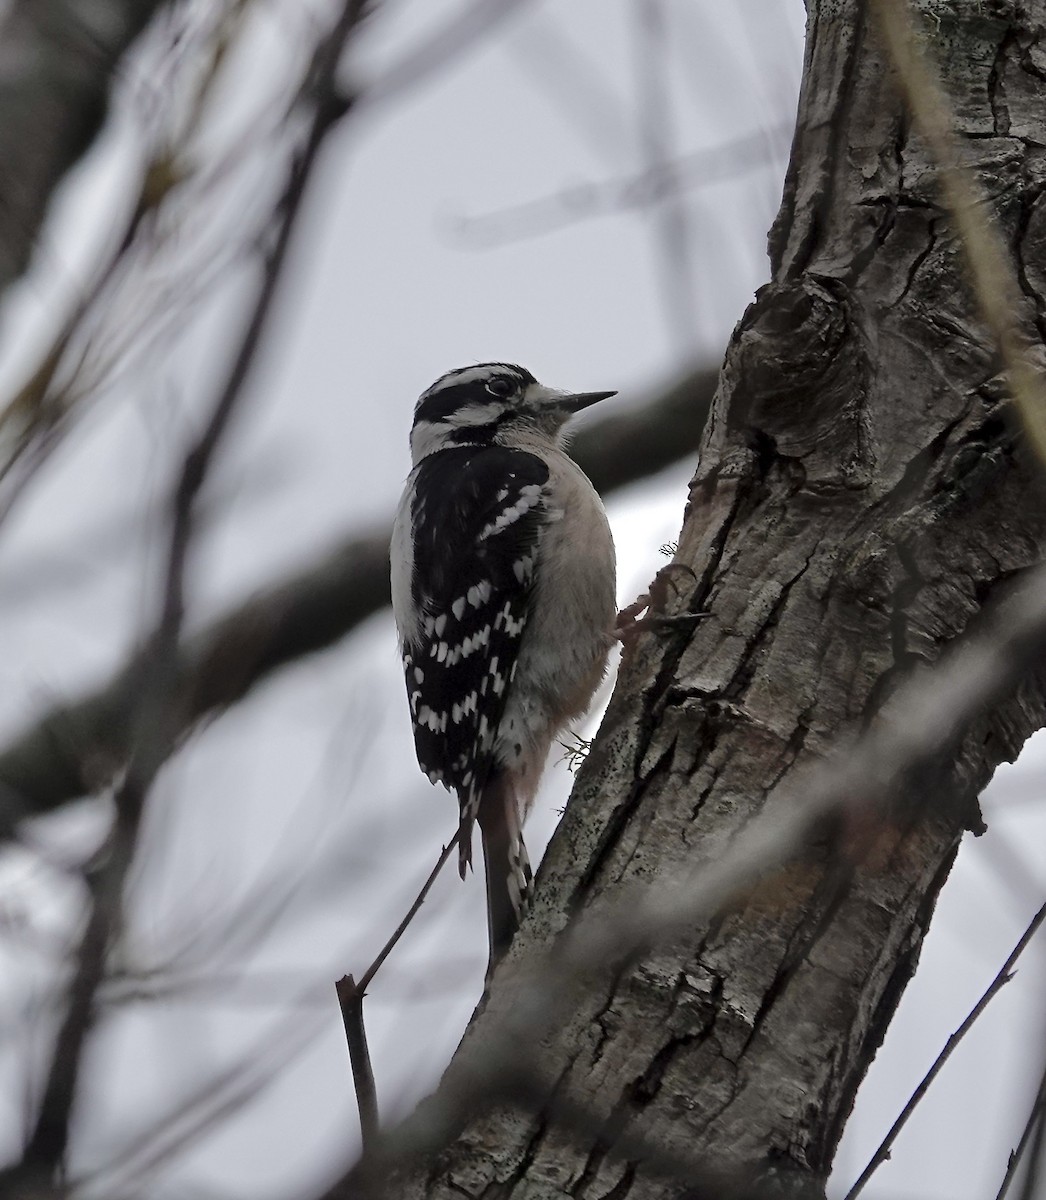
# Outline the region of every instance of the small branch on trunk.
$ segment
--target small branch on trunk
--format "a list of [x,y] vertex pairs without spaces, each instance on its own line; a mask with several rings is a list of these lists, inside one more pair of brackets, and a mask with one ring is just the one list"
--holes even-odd
[[377,1144],[378,1114],[375,1082],[368,1049],[363,1012],[363,1002],[367,988],[420,909],[437,878],[460,839],[460,828],[442,851],[429,875],[405,916],[357,983],[351,974],[343,976],[335,985],[344,1025],[353,1078],[359,1108],[364,1154],[373,1149]]
[[363,1152],[367,1153],[375,1147],[378,1128],[378,1110],[375,1081],[366,1036],[363,1011],[364,993],[350,973],[337,981],[335,986],[342,1015],[360,1118]]

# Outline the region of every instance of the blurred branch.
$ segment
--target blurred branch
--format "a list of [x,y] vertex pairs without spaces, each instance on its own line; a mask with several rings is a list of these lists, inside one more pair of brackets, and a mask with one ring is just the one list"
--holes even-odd
[[305,993],[296,1000],[292,997],[273,1020],[267,1023],[233,1064],[208,1077],[145,1122],[125,1131],[125,1142],[112,1159],[92,1168],[85,1176],[69,1181],[72,1188],[81,1188],[84,1194],[125,1197],[146,1195],[150,1174],[187,1148],[200,1143],[229,1116],[250,1104],[312,1043],[328,1032],[329,1024],[323,1016],[307,1020],[303,1015]]
[[13,0],[0,20],[0,41],[4,48],[4,65],[0,70],[0,293],[26,269],[52,194],[64,174],[91,145],[106,119],[110,83],[119,59],[167,0],[109,0],[89,5],[76,0]]
[[[249,0],[231,0],[224,12],[220,13],[201,54],[203,63],[193,84],[187,114],[174,122],[182,126],[157,137],[140,167],[129,204],[94,270],[74,305],[40,355],[24,384],[8,399],[0,400],[0,524],[5,520],[41,466],[56,449],[71,426],[73,416],[82,412],[123,357],[114,329],[99,340],[99,327],[105,329],[105,316],[117,308],[121,282],[143,273],[142,260],[158,248],[158,215],[167,205],[168,199],[196,174],[190,144],[218,78],[218,71],[243,20]],[[124,317],[120,333],[142,332]],[[172,31],[169,52],[173,58],[180,31]],[[173,304],[163,304],[163,317],[168,320]],[[138,296],[139,314],[150,307]]]
[[265,254],[254,300],[233,359],[201,433],[184,458],[171,501],[170,528],[164,582],[155,629],[144,650],[134,696],[134,719],[130,725],[127,769],[115,793],[115,819],[104,858],[89,877],[92,907],[77,954],[67,1009],[56,1038],[38,1117],[19,1166],[9,1178],[8,1185],[32,1194],[38,1186],[53,1184],[64,1165],[84,1048],[96,1017],[96,996],[105,972],[107,954],[121,926],[123,890],[134,858],[145,802],[157,773],[176,743],[180,727],[174,693],[185,607],[185,585],[192,542],[196,529],[196,501],[241,401],[264,334],[307,188],[319,153],[329,133],[351,109],[353,97],[340,93],[335,75],[347,40],[369,11],[369,0],[346,0],[331,31],[318,42],[307,76],[308,127],[301,146],[288,166],[286,181],[272,212],[272,239]]
[[846,1195],[844,1200],[855,1200],[879,1166],[890,1159],[893,1144],[914,1110],[921,1101],[947,1060],[981,1015],[994,997],[1013,977],[1013,971],[1017,961],[1032,938],[1046,918],[1046,903],[1036,913],[994,979],[964,1020],[948,1039],[944,1047],[914,1091],[867,1165]]
[[[25,383],[8,399],[0,399],[0,523],[84,411],[133,355],[139,355],[156,334],[193,310],[191,291],[236,254],[237,241],[251,247],[261,231],[241,213],[240,227],[228,231],[196,261],[188,249],[209,226],[197,211],[196,221],[183,217],[189,202],[210,207],[209,190],[242,159],[248,146],[256,152],[263,139],[255,127],[223,156],[216,169],[204,167],[196,142],[218,83],[226,82],[222,69],[241,30],[251,0],[224,0],[186,17],[186,28],[172,26],[164,57],[183,64],[181,84],[189,91],[182,104],[167,104],[136,182],[129,181],[126,211],[73,308],[30,369]],[[354,85],[361,103],[392,95],[406,84],[414,84],[467,49],[523,0],[487,0],[464,10],[371,84]],[[176,240],[179,271],[172,297],[153,296],[150,304],[142,284],[164,249]],[[120,311],[121,294],[137,287],[130,313]],[[68,40],[90,34],[83,21],[62,34]],[[168,196],[182,192],[181,219],[173,215]],[[157,85],[161,92],[177,92],[168,79]],[[47,97],[52,106],[67,103],[60,93]],[[198,27],[201,41],[196,45],[187,31]],[[0,123],[3,116],[3,93],[0,89]]]
[[[172,674],[171,709],[182,737],[202,719],[235,703],[278,667],[329,647],[389,602],[387,527],[348,539],[314,565],[252,597],[182,644]],[[19,820],[46,812],[103,786],[126,763],[145,661],[140,650],[107,684],[67,704],[57,704],[0,750],[0,837],[11,837]],[[609,417],[582,430],[575,442],[575,455],[604,494],[636,481],[696,451],[716,384],[717,370],[704,365],[643,407]]]
[[530,0],[477,0],[458,13],[418,46],[404,54],[375,79],[366,83],[362,90],[363,103],[381,102],[398,92],[410,90],[447,65],[504,19],[526,5]]
[[652,205],[650,214],[659,261],[666,326],[673,329],[677,344],[684,352],[697,341],[698,332],[694,289],[693,248],[684,188],[672,151],[675,122],[671,88],[670,57],[671,35],[668,15],[660,0],[639,0],[633,6],[636,24],[634,40],[639,140],[648,175],[658,186],[658,204]]
[[579,47],[568,23],[561,20],[561,14],[535,5],[524,24],[513,32],[508,48],[508,60],[513,68],[531,79],[539,90],[543,100],[554,105],[563,119],[569,122],[594,151],[609,164],[619,164],[634,142],[634,129],[603,61],[592,46]]
[[730,178],[772,162],[771,150],[775,139],[781,138],[783,152],[795,123],[763,130],[726,143],[676,157],[663,159],[657,164],[618,179],[594,183],[584,183],[563,188],[554,193],[477,217],[459,216],[444,220],[444,227],[464,245],[484,248],[549,233],[595,216],[646,209],[658,201]]
[[[0,575],[0,614],[15,607],[38,603],[48,595],[66,591],[72,594],[94,577],[100,563],[117,560],[129,547],[142,539],[144,531],[162,527],[165,507],[163,496],[150,499],[146,507],[105,516],[96,526],[79,536],[74,547],[51,544],[26,549],[19,554],[19,568]],[[295,468],[289,456],[281,456],[275,448],[263,451],[233,474],[215,479],[199,502],[200,519],[212,524],[220,520],[234,502],[262,506],[287,485]]]

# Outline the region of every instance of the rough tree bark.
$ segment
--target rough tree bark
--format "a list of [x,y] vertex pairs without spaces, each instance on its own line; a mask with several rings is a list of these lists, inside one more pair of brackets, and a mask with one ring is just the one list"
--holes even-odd
[[[731,338],[679,545],[678,560],[697,574],[680,609],[712,614],[687,632],[644,636],[623,669],[610,711],[542,868],[535,910],[518,937],[517,957],[546,948],[577,909],[682,862],[711,861],[757,813],[782,801],[797,770],[876,717],[901,677],[938,657],[1046,546],[1046,485],[1009,411],[996,356],[964,278],[963,254],[937,195],[934,164],[911,128],[864,0],[809,0],[805,77],[784,201],[770,237],[772,275]],[[992,771],[1046,721],[1042,674],[1030,677],[929,763],[867,828],[828,828],[754,893],[676,945],[611,978],[590,980],[572,1017],[546,1042],[550,1097],[580,1104],[604,1125],[602,1134],[565,1127],[547,1102],[477,1114],[442,1153],[404,1171],[391,1191],[400,1197],[633,1199],[705,1194],[614,1150],[606,1131],[642,1134],[669,1152],[701,1156],[717,1172],[734,1169],[789,1194],[819,1195],[854,1096],[914,968],[935,902],[965,830],[981,828],[976,798]],[[1040,45],[1046,2],[925,0],[932,35],[955,109],[962,156],[989,194],[1023,289],[1026,328],[1038,339],[1046,332],[1046,165],[1046,58]],[[465,1039],[476,1055],[499,1011],[513,1004],[501,971]]]

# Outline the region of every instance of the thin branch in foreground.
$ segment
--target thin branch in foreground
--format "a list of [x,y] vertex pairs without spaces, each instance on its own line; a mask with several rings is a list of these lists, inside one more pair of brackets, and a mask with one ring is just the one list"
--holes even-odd
[[564,122],[568,122],[596,155],[611,165],[618,165],[633,143],[631,112],[598,59],[592,59],[566,24],[550,11],[532,5],[527,21],[512,30],[508,44],[508,56],[512,67],[531,81],[545,102],[553,105]]
[[668,67],[671,42],[667,18],[661,0],[640,0],[632,5],[635,16],[634,44],[636,49],[634,65],[640,147],[648,175],[659,189],[659,202],[651,206],[650,216],[653,227],[664,306],[663,319],[684,352],[694,343],[699,327],[695,290],[693,233],[681,177],[675,166],[672,148],[675,132],[674,107]]
[[423,43],[407,51],[362,89],[361,98],[368,104],[385,101],[396,94],[415,88],[429,76],[444,67],[503,20],[513,15],[528,0],[475,0],[425,39]]
[[866,1166],[843,1200],[855,1200],[877,1169],[890,1158],[892,1146],[903,1127],[934,1081],[947,1060],[995,996],[1013,978],[1013,968],[1031,939],[1046,919],[1046,903],[1036,913],[993,980],[961,1024],[948,1039],[944,1047],[918,1085]]
[[[0,160],[5,165],[0,185],[0,292],[22,275],[30,263],[49,206],[48,201],[63,176],[90,147],[105,123],[108,110],[107,98],[125,53],[164,5],[164,0],[118,0],[99,10],[76,5],[58,7],[33,0],[19,0],[0,8],[0,38],[11,63],[30,65],[34,68],[5,71],[3,120],[0,124]],[[81,15],[92,12],[90,37]],[[40,100],[44,100],[49,119],[41,120]]]
[[442,850],[433,868],[404,918],[359,980],[358,987],[361,993],[365,992],[383,963],[394,948],[420,909],[433,885],[461,838],[459,828]]
[[375,1083],[366,1036],[363,1011],[363,1002],[367,988],[416,915],[460,839],[460,828],[445,846],[417,896],[405,916],[357,983],[351,974],[343,976],[335,985],[343,1021],[360,1116],[363,1150],[365,1154],[376,1146],[378,1130],[378,1110]]

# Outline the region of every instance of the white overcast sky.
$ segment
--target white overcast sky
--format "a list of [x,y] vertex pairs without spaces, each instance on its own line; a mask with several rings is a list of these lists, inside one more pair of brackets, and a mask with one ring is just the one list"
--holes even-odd
[[[407,436],[414,397],[444,370],[476,360],[516,360],[556,387],[621,390],[613,405],[634,404],[696,360],[719,359],[730,330],[767,274],[764,240],[779,199],[802,62],[802,0],[663,0],[669,33],[655,73],[645,72],[637,4],[624,0],[525,3],[466,55],[346,125],[324,156],[268,346],[213,489],[214,514],[192,576],[193,626],[355,528],[389,516],[408,466]],[[165,1115],[220,1072],[287,1052],[275,1078],[243,1081],[247,1102],[161,1161],[151,1196],[298,1197],[354,1154],[357,1122],[332,979],[366,967],[457,822],[455,802],[416,771],[389,614],[377,616],[336,650],[287,671],[198,736],[162,776],[152,801],[125,955],[137,972],[166,966],[186,986],[161,1000],[125,1001],[108,1009],[85,1071],[73,1170],[89,1176],[133,1150],[144,1159],[182,1129]],[[222,364],[244,288],[226,274],[192,301],[192,321],[125,371],[45,469],[0,536],[0,737],[53,701],[106,676],[147,622],[157,569],[155,506]],[[837,1163],[836,1194],[841,1196],[936,1053],[1016,941],[1046,885],[1046,826],[1039,794],[1043,750],[1033,747],[988,793],[989,836],[967,842],[940,905],[920,969],[860,1096]],[[965,1200],[993,1194],[1026,1111],[1042,1051],[1042,949],[1034,949],[908,1127],[867,1196]],[[481,990],[485,952],[481,880],[448,873],[370,992],[368,1025],[384,1116],[409,1110],[437,1081]],[[0,387],[17,382],[55,311],[104,244],[150,116],[177,84],[147,56],[127,70],[109,135],[62,190],[33,272],[0,309]],[[156,273],[203,280],[208,247],[230,244],[268,197],[275,154],[258,133],[259,113],[285,98],[280,82],[300,59],[304,30],[326,0],[257,0],[248,38],[233,64],[200,153],[214,161],[234,147],[240,162],[226,186],[192,210]],[[14,1153],[46,1044],[55,966],[81,903],[73,883],[22,852],[5,859],[0,915],[10,928],[0,980],[0,1151]],[[746,147],[731,171],[709,157],[704,176],[653,208],[595,214],[530,237],[492,216],[569,188],[634,178],[657,143],[673,159],[732,145]],[[659,566],[658,546],[677,535],[692,462],[615,498],[609,507],[621,558],[620,600],[629,601]],[[464,6],[439,0],[390,0],[351,62],[359,78],[374,79]],[[527,841],[540,853],[570,786],[562,764],[550,771]],[[100,829],[98,806],[89,804],[45,827],[51,846],[82,847]],[[117,330],[135,321],[136,291],[112,319]],[[664,229],[681,217],[685,237],[666,248]],[[131,1177],[98,1175],[98,1196]]]

